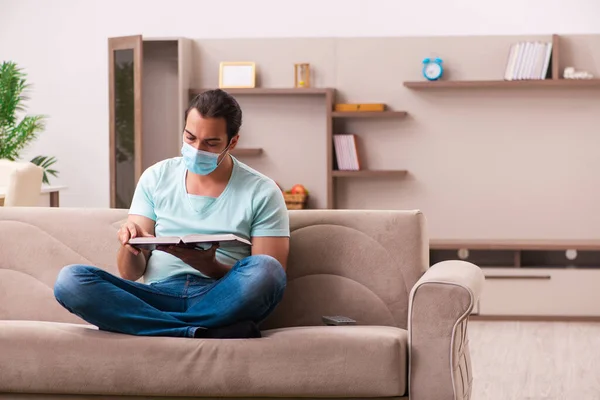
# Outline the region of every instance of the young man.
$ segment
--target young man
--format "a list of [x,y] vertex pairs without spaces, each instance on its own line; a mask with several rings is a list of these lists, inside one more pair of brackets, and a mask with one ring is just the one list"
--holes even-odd
[[[117,233],[121,246],[116,259],[121,278],[93,266],[79,265],[67,266],[61,270],[54,288],[56,300],[71,312],[103,330],[137,335],[224,338],[260,337],[258,324],[268,316],[280,301],[286,284],[285,271],[289,248],[289,219],[282,193],[275,182],[233,158],[228,152],[236,146],[243,113],[234,98],[222,90],[211,90],[198,95],[191,103],[186,113],[186,123],[183,135],[182,156],[162,161],[147,169],[138,182],[127,220]],[[251,240],[252,246],[229,249],[214,247],[208,250],[199,250],[177,246],[163,246],[152,252],[142,251],[127,244],[130,238],[144,236],[181,236],[193,233],[232,233]],[[145,283],[136,282],[142,276]]]

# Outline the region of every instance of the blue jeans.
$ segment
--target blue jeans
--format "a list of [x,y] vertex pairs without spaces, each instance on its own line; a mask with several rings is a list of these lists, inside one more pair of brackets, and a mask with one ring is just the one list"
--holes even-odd
[[125,280],[96,267],[84,265],[65,266],[60,272],[54,287],[54,293],[57,301],[72,313],[103,330],[135,335],[193,337],[197,328],[212,328],[225,326],[241,321],[252,321],[258,324],[270,314],[281,300],[286,286],[286,275],[281,265],[275,258],[264,255],[256,255],[239,260],[223,278],[216,280],[189,274],[178,275],[156,283],[146,284]]

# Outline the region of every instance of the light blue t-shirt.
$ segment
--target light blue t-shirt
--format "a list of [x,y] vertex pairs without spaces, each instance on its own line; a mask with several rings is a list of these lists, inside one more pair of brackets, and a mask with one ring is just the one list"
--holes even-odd
[[[233,168],[229,183],[218,198],[203,196],[191,195],[187,193],[185,182],[187,170],[181,156],[159,162],[145,170],[136,187],[129,213],[144,216],[155,221],[155,236],[182,236],[190,234],[224,234],[231,233],[249,240],[253,237],[268,236],[289,237],[290,233],[288,213],[282,193],[274,181],[232,157],[233,161]],[[144,276],[144,283],[156,282],[175,275],[187,273],[202,276],[201,273],[176,257],[162,251],[152,251]],[[217,249],[216,259],[225,265],[232,265],[251,254],[251,249],[248,245],[226,249],[222,248]]]

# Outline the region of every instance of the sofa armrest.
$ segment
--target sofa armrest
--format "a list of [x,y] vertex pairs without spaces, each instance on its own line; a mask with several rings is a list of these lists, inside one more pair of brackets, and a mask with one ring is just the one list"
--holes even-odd
[[436,264],[426,271],[411,290],[409,302],[408,324],[409,334],[409,399],[414,400],[469,400],[471,393],[472,374],[467,334],[468,318],[480,296],[485,276],[479,267],[471,263],[463,261],[445,261]]

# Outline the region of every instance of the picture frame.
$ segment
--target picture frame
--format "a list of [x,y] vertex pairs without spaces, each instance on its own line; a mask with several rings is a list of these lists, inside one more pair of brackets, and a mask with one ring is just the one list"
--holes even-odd
[[254,62],[221,62],[219,70],[219,88],[255,88],[256,80],[256,67]]

